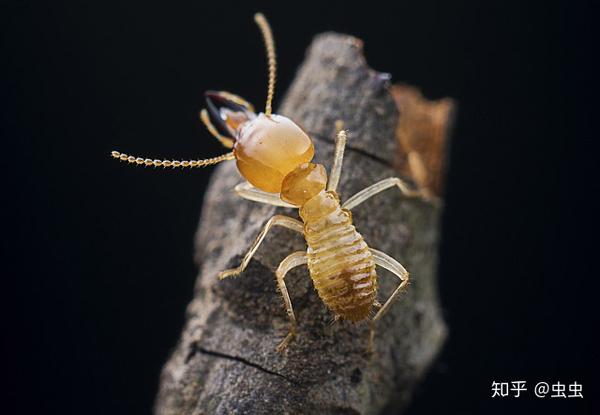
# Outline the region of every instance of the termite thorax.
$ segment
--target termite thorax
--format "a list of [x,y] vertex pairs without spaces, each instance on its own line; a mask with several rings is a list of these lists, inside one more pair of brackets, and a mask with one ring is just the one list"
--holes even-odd
[[284,201],[297,206],[304,206],[308,201],[312,199],[324,190],[327,182],[327,174],[324,166],[320,164],[304,163],[285,176],[282,184],[280,197]]

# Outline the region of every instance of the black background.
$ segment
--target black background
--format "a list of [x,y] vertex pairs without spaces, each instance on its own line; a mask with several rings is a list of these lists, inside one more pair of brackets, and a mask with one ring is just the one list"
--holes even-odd
[[[13,2],[2,6],[2,96],[5,102],[1,120],[5,195],[4,271],[2,348],[3,406],[10,413],[138,414],[151,411],[160,369],[177,340],[187,303],[191,298],[196,269],[192,259],[193,237],[210,169],[188,172],[126,168],[107,157],[111,149],[155,157],[210,157],[223,151],[196,119],[206,89],[224,89],[238,93],[261,107],[265,94],[266,68],[262,43],[251,15],[263,10],[274,28],[279,54],[279,99],[290,82],[313,35],[330,29],[364,38],[367,58],[374,69],[392,73],[394,80],[418,85],[429,98],[454,97],[460,104],[451,149],[440,270],[441,297],[451,333],[443,354],[417,392],[409,413],[591,413],[598,390],[598,350],[591,340],[598,328],[596,248],[591,221],[596,158],[590,147],[598,137],[592,125],[593,105],[591,56],[598,54],[592,38],[591,8],[582,3],[400,1],[387,4],[372,2],[281,2],[266,4],[219,2]],[[539,381],[583,384],[584,400],[535,399],[530,388]],[[530,389],[523,398],[490,399],[492,381],[526,380]]]

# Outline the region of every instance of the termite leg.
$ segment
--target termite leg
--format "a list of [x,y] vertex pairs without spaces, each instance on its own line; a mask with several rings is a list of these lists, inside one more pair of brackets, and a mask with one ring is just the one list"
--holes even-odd
[[367,353],[371,354],[374,350],[374,341],[376,329],[374,320],[369,321],[369,339],[367,349]]
[[407,183],[400,179],[395,177],[391,177],[380,181],[362,190],[344,202],[342,207],[349,210],[357,206],[377,194],[395,186],[407,197],[423,197],[423,193],[419,190],[412,190]]
[[409,283],[409,272],[397,261],[395,259],[384,253],[375,249],[371,249],[376,266],[380,266],[388,270],[397,276],[401,280],[401,284],[396,289],[390,297],[379,310],[373,319],[374,322],[380,319],[385,313],[396,298]]
[[307,263],[307,254],[303,251],[297,251],[286,257],[280,264],[276,271],[277,283],[285,304],[286,310],[290,323],[290,328],[289,332],[282,342],[277,346],[276,350],[281,353],[285,350],[289,343],[296,336],[297,323],[288,291],[284,280],[287,273],[292,269],[296,267]]
[[372,319],[370,328],[369,351],[373,350],[373,344],[375,329],[375,324],[385,313],[398,296],[406,287],[409,283],[409,272],[397,261],[395,259],[384,253],[375,249],[371,249],[376,265],[385,268],[397,276],[401,280],[400,284],[376,314],[374,318]]
[[276,225],[291,229],[302,234],[303,230],[303,225],[300,221],[290,217],[282,215],[275,215],[266,223],[249,250],[244,257],[240,265],[236,268],[226,270],[219,273],[219,279],[223,279],[229,277],[238,275],[242,273],[261,244],[272,226]]
[[337,132],[333,166],[332,167],[327,185],[327,191],[336,191],[340,179],[342,166],[345,147],[347,139],[346,133],[343,129],[343,123],[340,119],[340,121],[336,122],[336,128]]
[[298,207],[285,202],[278,196],[280,194],[268,193],[256,188],[249,183],[245,182],[237,185],[234,190],[239,196],[245,199],[258,202],[276,206],[294,208]]
[[219,133],[215,126],[214,126],[210,120],[208,113],[206,109],[202,109],[200,113],[200,118],[209,132],[224,146],[228,148],[233,148],[234,144],[234,140]]

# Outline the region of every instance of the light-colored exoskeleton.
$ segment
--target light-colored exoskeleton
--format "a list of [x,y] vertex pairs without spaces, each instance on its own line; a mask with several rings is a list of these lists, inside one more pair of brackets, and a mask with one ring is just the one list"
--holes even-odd
[[[382,317],[409,282],[409,274],[399,262],[384,253],[369,247],[353,225],[351,210],[373,196],[387,189],[396,188],[407,196],[419,196],[419,192],[412,190],[399,178],[388,178],[370,186],[341,203],[336,190],[341,175],[343,155],[347,137],[340,123],[337,134],[334,161],[329,178],[323,165],[310,163],[314,155],[313,143],[307,134],[289,118],[271,113],[271,104],[274,91],[276,66],[274,44],[270,28],[262,14],[256,14],[255,20],[262,32],[267,50],[269,69],[268,93],[265,112],[256,114],[251,105],[238,96],[225,92],[206,92],[209,111],[202,109],[200,116],[210,133],[232,152],[210,159],[185,161],[157,160],[131,156],[114,151],[112,156],[121,160],[140,165],[168,167],[199,167],[235,159],[240,173],[248,181],[236,186],[235,191],[243,198],[262,203],[299,209],[300,220],[278,214],[268,220],[238,267],[220,272],[219,279],[237,276],[243,272],[273,226],[285,227],[304,235],[309,249],[292,253],[283,260],[275,272],[278,286],[284,301],[290,323],[289,333],[277,347],[277,351],[283,351],[296,334],[297,323],[292,304],[285,282],[285,277],[290,270],[301,265],[307,265],[315,287],[321,299],[336,317],[354,322],[371,319],[370,346],[373,338],[374,323]],[[399,286],[382,306],[377,300],[377,266],[387,269],[399,278]],[[371,320],[373,306],[380,308]]]

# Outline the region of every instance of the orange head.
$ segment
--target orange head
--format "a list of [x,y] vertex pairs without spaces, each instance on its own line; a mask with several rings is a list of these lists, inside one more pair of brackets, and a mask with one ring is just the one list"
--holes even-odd
[[256,114],[252,111],[252,107],[240,98],[230,93],[210,91],[206,93],[208,107],[216,126],[226,135],[234,140],[233,151],[239,172],[254,186],[266,192],[279,193],[285,176],[302,164],[310,162],[314,155],[314,148],[311,139],[298,125],[288,118],[277,114],[265,115],[264,113]]
[[288,118],[278,115],[267,116],[261,113],[257,117],[241,126],[234,148],[234,153],[240,173],[254,186],[266,192],[278,193],[281,191],[282,183],[287,174],[291,172],[301,165],[311,161],[314,155],[314,148],[311,140],[305,132],[296,124]]
[[274,43],[270,27],[262,14],[256,14],[255,19],[261,30],[266,45],[269,68],[269,80],[265,113],[255,114],[251,106],[242,99],[230,93],[208,92],[206,95],[210,112],[220,129],[234,141],[233,148],[238,170],[252,185],[266,192],[279,193],[284,177],[299,166],[312,160],[314,153],[314,148],[310,138],[300,127],[288,118],[272,113],[271,106],[274,90],[276,64]]
[[[235,159],[240,173],[255,187],[266,192],[283,194],[282,187],[284,180],[289,173],[294,172],[296,179],[312,170],[304,165],[313,159],[314,149],[311,139],[301,128],[290,119],[280,115],[272,114],[272,100],[274,92],[276,65],[274,43],[270,27],[262,14],[256,14],[255,20],[261,30],[266,45],[269,71],[267,97],[264,113],[256,114],[252,105],[237,95],[222,91],[207,91],[205,95],[207,103],[207,110],[203,110],[200,115],[202,120],[208,129],[225,147],[232,148],[233,151],[218,157],[200,160],[153,160],[148,158],[136,157],[114,151],[111,155],[118,159],[139,165],[169,167],[199,167],[217,164],[223,161]],[[305,196],[296,194],[289,199],[300,200]],[[308,179],[309,183],[315,177],[314,173]]]

